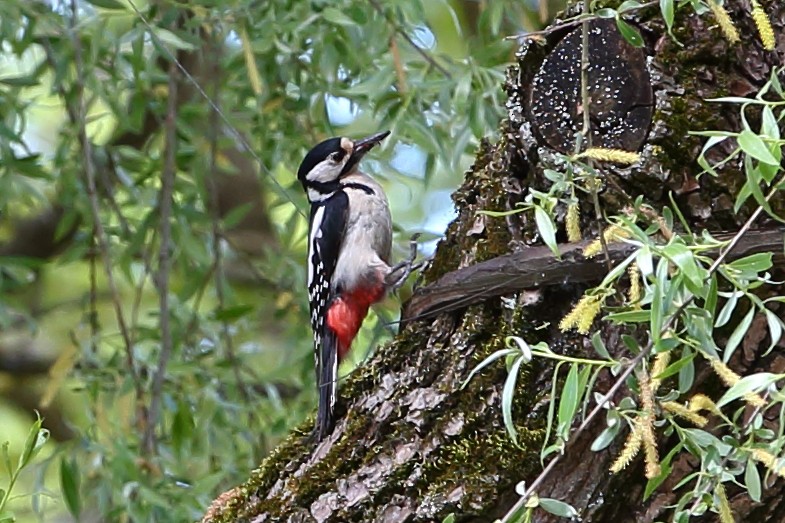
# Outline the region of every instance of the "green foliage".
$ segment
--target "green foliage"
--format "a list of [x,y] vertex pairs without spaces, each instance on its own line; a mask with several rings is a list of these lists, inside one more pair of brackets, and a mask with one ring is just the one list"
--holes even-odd
[[22,472],[31,466],[33,461],[49,439],[49,430],[42,428],[42,418],[38,415],[36,420],[30,428],[16,464],[12,464],[9,441],[5,441],[0,448],[2,455],[2,467],[8,478],[0,490],[0,522],[12,522],[18,520],[8,506],[13,492]]
[[[180,521],[197,519],[215,496],[243,479],[289,430],[312,412],[315,398],[304,279],[305,200],[295,174],[305,150],[330,135],[358,136],[389,127],[394,135],[364,166],[388,188],[403,242],[418,228],[440,233],[441,224],[422,223],[435,211],[428,191],[456,186],[478,141],[495,130],[503,109],[501,84],[515,45],[505,38],[533,16],[519,1],[490,2],[469,14],[451,2],[255,1],[202,2],[188,10],[184,4],[127,0],[86,0],[73,2],[0,1],[0,239],[12,245],[22,220],[41,215],[54,203],[63,215],[53,226],[57,248],[41,256],[0,256],[0,325],[36,350],[42,339],[54,340],[50,377],[41,380],[47,398],[63,399],[65,415],[77,434],[40,467],[40,478],[60,499],[31,504],[42,519],[70,514],[76,518]],[[393,311],[369,319],[355,346],[354,364],[387,332],[384,324]],[[250,179],[256,183],[226,209],[221,186]],[[244,222],[261,210],[273,224],[249,229]],[[403,151],[413,150],[424,166],[407,168]]]
[[[517,376],[523,364],[528,364],[534,357],[556,360],[552,381],[554,389],[550,397],[555,398],[561,365],[569,363],[569,371],[561,392],[558,413],[555,418],[555,401],[550,402],[547,423],[547,431],[541,456],[543,460],[549,453],[562,450],[569,436],[569,432],[582,401],[586,404],[589,400],[589,393],[585,393],[588,384],[595,381],[599,372],[605,368],[617,369],[620,363],[610,358],[606,360],[593,360],[562,355],[554,353],[545,342],[539,342],[534,345],[530,345],[520,337],[511,336],[506,339],[506,347],[489,355],[472,370],[464,383],[464,387],[475,375],[494,362],[502,358],[506,358],[508,374],[502,393],[502,409],[505,427],[512,440],[517,444],[517,431],[515,427],[512,412],[512,405],[516,389]],[[555,421],[557,428],[557,441],[546,447],[550,439],[551,428]]]
[[[764,320],[769,341],[760,354],[765,357],[782,339],[785,321],[769,307],[785,301],[775,290],[782,283],[772,280],[773,252],[760,252],[729,261],[727,255],[763,212],[781,222],[768,203],[784,190],[781,152],[785,142],[780,136],[779,124],[785,116],[785,96],[777,78],[783,71],[774,71],[767,85],[753,98],[722,98],[713,101],[740,104],[743,128],[738,132],[695,132],[709,138],[698,161],[707,174],[716,175],[718,166],[734,161],[743,166],[746,177],[735,206],[738,210],[752,195],[758,208],[732,238],[718,239],[707,232],[693,233],[676,205],[658,210],[649,208],[640,196],[625,214],[609,218],[617,237],[635,246],[635,251],[611,268],[599,286],[586,292],[586,296],[613,296],[614,306],[604,304],[605,319],[623,328],[621,338],[632,359],[612,359],[598,330],[592,336],[592,345],[603,360],[589,360],[554,354],[542,343],[536,349],[512,336],[519,350],[509,347],[490,356],[473,371],[471,376],[502,356],[527,363],[535,357],[556,360],[547,422],[549,427],[541,458],[563,450],[594,416],[605,410],[606,428],[593,440],[593,452],[608,448],[621,434],[630,434],[613,469],[622,470],[641,448],[645,449],[648,483],[643,497],[648,498],[672,472],[672,461],[684,451],[694,456],[700,467],[680,480],[674,489],[681,492],[671,520],[686,521],[711,511],[729,510],[723,483],[741,485],[753,500],[761,499],[760,463],[772,474],[783,475],[780,452],[785,445],[782,424],[764,426],[764,412],[778,412],[785,398],[781,387],[785,374],[760,372],[741,377],[726,365],[749,332],[756,317]],[[573,193],[586,189],[570,186],[587,180],[591,187],[597,169],[574,158],[563,157],[568,167],[563,174],[552,171],[545,173],[553,183],[548,193],[537,192],[537,198],[553,202],[551,208],[567,205]],[[502,521],[525,521],[536,507],[568,518],[571,507],[557,502],[546,508],[533,489],[522,488],[521,499]],[[694,387],[696,359],[708,362],[726,389],[722,396],[711,400]],[[730,138],[739,145],[727,158],[711,164],[704,155],[713,147]],[[662,460],[657,459],[656,437],[646,437],[644,427],[678,441]],[[607,368],[617,379],[606,395],[593,391],[597,374]],[[502,398],[505,423],[514,441],[515,419],[504,407],[514,401],[514,391],[506,388]],[[758,108],[762,125],[755,131],[749,126],[745,113],[752,107]],[[640,296],[623,297],[620,289],[632,287],[632,278],[641,278]],[[569,316],[597,316],[580,301]],[[627,379],[631,394],[611,401],[613,394]],[[702,429],[708,422],[701,412],[713,414],[718,421],[708,430]],[[591,397],[596,405],[588,415],[585,407]],[[565,378],[561,380],[560,366],[570,365]],[[720,329],[733,325],[732,329],[723,334]],[[562,321],[562,330],[573,324]],[[582,398],[584,410],[577,409]],[[688,405],[678,402],[684,396]],[[647,340],[642,347],[636,340]]]
[[482,210],[477,213],[494,217],[504,217],[522,212],[533,211],[538,232],[544,242],[553,252],[556,257],[560,257],[558,246],[556,240],[556,228],[552,217],[555,205],[559,202],[553,196],[553,192],[545,194],[531,188],[524,201],[518,204],[517,208],[509,211],[488,211]]
[[605,8],[601,8],[596,11],[596,15],[602,18],[614,19],[619,32],[626,41],[635,47],[642,47],[644,43],[642,38],[638,30],[628,23],[624,21],[622,17],[625,12],[637,10],[641,8],[643,4],[633,0],[625,0],[617,9]]

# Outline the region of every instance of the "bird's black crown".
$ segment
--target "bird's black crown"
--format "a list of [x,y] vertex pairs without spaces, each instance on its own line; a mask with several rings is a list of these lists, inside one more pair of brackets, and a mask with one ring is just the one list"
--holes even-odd
[[346,152],[341,145],[341,137],[335,137],[323,141],[316,145],[307,153],[298,170],[298,178],[301,182],[305,182],[306,175],[317,165],[323,161],[331,154],[337,152],[341,158]]

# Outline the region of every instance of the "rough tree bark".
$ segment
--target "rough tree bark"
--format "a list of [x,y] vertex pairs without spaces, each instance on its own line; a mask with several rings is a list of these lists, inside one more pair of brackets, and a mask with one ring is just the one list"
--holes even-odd
[[[406,327],[341,386],[340,418],[334,433],[318,446],[309,441],[310,421],[293,432],[244,484],[219,496],[203,521],[383,521],[441,521],[451,513],[460,521],[490,521],[504,514],[517,499],[513,486],[538,476],[552,368],[535,360],[521,375],[513,408],[521,446],[512,445],[501,422],[500,399],[506,372],[502,363],[488,367],[462,388],[470,371],[487,356],[504,346],[505,335],[516,334],[533,343],[544,339],[557,353],[593,354],[588,337],[559,331],[558,324],[584,290],[602,278],[603,260],[590,263],[571,253],[560,266],[543,255],[532,217],[524,213],[498,219],[477,213],[481,210],[505,211],[522,201],[528,187],[543,190],[550,185],[543,171],[561,166],[557,151],[572,152],[573,133],[581,128],[578,63],[580,40],[575,25],[547,32],[543,44],[523,45],[504,85],[510,98],[496,143],[483,142],[474,163],[453,198],[458,212],[424,275],[424,284],[408,305]],[[748,0],[726,0],[725,4],[744,39],[734,46],[723,39],[710,13],[699,17],[687,9],[678,11],[674,31],[683,48],[668,36],[656,5],[636,12],[634,21],[645,39],[645,56],[622,42],[612,24],[597,22],[592,25],[590,85],[593,143],[641,151],[642,161],[630,168],[603,168],[602,209],[609,214],[618,213],[639,194],[657,212],[674,199],[694,230],[733,231],[750,215],[751,207],[734,214],[733,201],[744,179],[738,165],[726,165],[717,176],[696,178],[702,139],[687,133],[697,129],[740,130],[738,107],[707,103],[705,99],[728,95],[747,95],[758,90],[785,58],[785,5],[775,0],[761,3],[774,24],[778,44],[773,52],[763,51],[751,18]],[[622,441],[601,452],[591,453],[588,447],[604,425],[601,421],[568,446],[564,458],[538,491],[538,495],[563,499],[578,509],[584,521],[642,522],[668,519],[667,505],[675,501],[674,485],[697,465],[687,457],[675,460],[672,476],[646,501],[641,500],[645,482],[640,463],[613,477],[607,471]],[[764,369],[782,373],[785,359],[775,353],[764,358],[758,348],[768,346],[765,320],[758,318],[730,365],[742,374]],[[785,521],[785,487],[781,481],[770,485],[759,504],[729,491],[733,510],[742,521]],[[749,249],[782,251],[782,231],[761,220],[760,245],[752,239]],[[596,237],[598,230],[591,200],[580,201],[583,237]],[[618,356],[626,356],[618,328],[597,323],[606,344]],[[695,381],[699,389],[715,396],[722,392],[711,372],[699,367]],[[711,153],[717,161],[733,149],[728,142]],[[612,379],[604,375],[596,388],[606,391]],[[541,512],[535,521],[554,521],[558,519]],[[772,204],[781,213],[785,208],[782,197]],[[663,455],[673,442],[660,440]],[[542,271],[525,271],[528,263]]]

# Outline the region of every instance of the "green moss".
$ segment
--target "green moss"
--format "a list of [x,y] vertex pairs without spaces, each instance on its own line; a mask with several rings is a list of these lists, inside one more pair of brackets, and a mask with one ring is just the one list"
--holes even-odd
[[[493,507],[504,490],[527,475],[536,464],[537,449],[543,436],[542,425],[526,417],[536,399],[525,392],[531,387],[534,376],[528,367],[522,370],[513,409],[517,419],[526,419],[526,426],[519,426],[519,446],[512,444],[502,424],[500,404],[487,405],[489,394],[498,397],[507,372],[502,361],[491,366],[476,376],[463,391],[455,394],[453,381],[440,379],[440,369],[460,370],[466,376],[483,357],[504,347],[506,335],[533,332],[524,312],[503,310],[498,301],[492,300],[469,308],[458,326],[449,330],[453,345],[437,342],[428,348],[434,371],[434,382],[448,388],[449,401],[433,411],[424,413],[424,425],[430,427],[429,434],[446,436],[447,424],[454,420],[444,413],[464,412],[463,430],[428,457],[427,466],[412,460],[395,469],[382,490],[374,492],[367,500],[368,505],[378,506],[398,493],[408,496],[423,495],[433,497],[433,509],[442,517],[453,511],[463,514],[476,513],[476,506]],[[366,441],[371,422],[364,416],[348,411],[346,428],[341,439],[320,462],[300,478],[294,479],[289,472],[310,454],[303,446],[313,444],[306,440],[312,423],[308,420],[274,452],[239,490],[236,501],[222,513],[222,521],[242,520],[251,514],[266,513],[274,519],[283,519],[314,502],[335,479],[371,464],[390,450],[380,445],[369,450],[357,448],[357,441]],[[362,366],[341,388],[343,403],[374,388],[379,379],[379,371],[390,372],[412,363],[400,355],[422,347],[424,335],[430,335],[431,326],[414,324],[391,343],[379,348],[373,365]],[[251,506],[247,505],[255,493],[264,498],[281,475],[287,477],[287,492],[297,500],[266,499]],[[396,441],[409,441],[422,436],[412,424],[396,423],[393,427]],[[343,521],[361,520],[362,509],[355,507],[334,516]],[[458,486],[464,487],[465,494],[457,506],[448,503],[445,495]],[[412,389],[403,387],[399,394],[408,394]],[[418,477],[415,467],[425,467]],[[415,484],[405,482],[412,477],[417,477]]]
[[[238,521],[252,514],[265,513],[274,518],[281,518],[291,515],[281,509],[286,506],[277,499],[265,499],[252,506],[247,505],[252,495],[258,493],[262,495],[270,490],[281,474],[283,467],[309,457],[309,452],[302,447],[314,445],[310,437],[313,420],[307,420],[271,453],[257,469],[252,472],[247,482],[238,488],[237,495],[228,503],[217,521]],[[363,416],[353,416],[349,413],[346,427],[340,440],[331,447],[328,455],[308,469],[307,473],[296,479],[289,476],[287,480],[287,494],[297,497],[296,507],[310,506],[323,491],[324,486],[332,482],[343,474],[356,470],[363,464],[375,458],[378,453],[369,453],[356,448],[355,442],[361,440],[368,431],[370,420]]]
[[331,484],[335,479],[358,468],[365,453],[357,451],[356,444],[368,430],[371,422],[367,417],[357,416],[350,416],[347,426],[340,440],[331,447],[328,455],[315,464],[300,478],[299,487],[296,491],[299,506],[309,506],[324,490],[325,485]]
[[287,463],[304,455],[303,446],[308,443],[308,435],[312,426],[312,420],[308,420],[299,427],[292,431],[288,437],[276,447],[273,451],[261,464],[258,468],[252,471],[248,479],[243,485],[239,486],[237,494],[228,502],[218,518],[213,521],[220,522],[233,522],[241,518],[241,511],[247,508],[247,500],[252,493],[268,491],[277,480],[280,472],[280,463]]
[[[688,109],[688,102],[683,98],[672,98],[671,103],[671,108],[668,114],[658,111],[654,115],[655,121],[667,121],[667,127],[671,132],[656,144],[660,146],[663,151],[669,151],[668,155],[661,154],[656,157],[663,167],[681,179],[687,172],[692,172],[692,163],[694,159],[690,152],[700,143],[698,138],[689,136],[690,131],[696,129],[695,122],[701,120],[701,115],[697,113],[697,109],[691,113]],[[695,142],[688,147],[676,147],[676,143],[683,143],[685,140]],[[683,152],[678,156],[674,151]]]
[[[478,432],[441,447],[438,455],[426,468],[425,474],[427,478],[421,496],[426,499],[431,498],[438,511],[438,520],[457,510],[463,515],[478,514],[496,506],[499,494],[518,481],[530,475],[538,465],[536,448],[540,445],[544,431],[521,428],[519,435],[519,446],[514,445],[504,430],[498,429],[488,433]],[[448,502],[445,495],[458,488],[462,489],[460,507]]]
[[[512,442],[502,423],[500,404],[488,405],[489,396],[500,397],[500,389],[507,375],[504,362],[498,362],[477,374],[460,394],[451,393],[456,404],[444,407],[446,412],[459,412],[463,414],[463,431],[441,447],[429,459],[415,488],[419,498],[426,499],[440,519],[452,512],[463,515],[478,513],[476,507],[492,508],[497,503],[499,495],[512,484],[524,478],[537,466],[538,449],[544,435],[543,423],[526,419],[526,426],[518,425],[519,437],[518,446]],[[506,335],[530,330],[525,315],[520,308],[507,318],[497,304],[487,303],[470,307],[454,334],[464,336],[465,343],[473,347],[469,362],[448,364],[452,369],[463,368],[467,374],[485,357],[505,347]],[[512,410],[519,419],[525,419],[537,398],[528,393],[535,377],[528,366],[521,369],[518,379],[518,387]],[[444,420],[436,419],[431,434],[446,434],[447,426],[455,420],[448,416]],[[458,506],[447,502],[446,494],[459,487],[463,490]],[[448,356],[450,360],[465,359],[465,353],[455,346]],[[411,472],[407,469],[400,475],[404,479]]]
[[476,154],[474,163],[465,175],[464,183],[452,196],[459,216],[448,228],[445,238],[439,245],[433,261],[424,276],[424,283],[430,283],[458,267],[463,257],[468,253],[472,253],[477,263],[509,252],[510,235],[505,218],[485,218],[482,231],[472,231],[478,211],[507,211],[509,195],[504,183],[514,170],[510,159],[517,155],[514,144],[509,143],[506,137],[508,133],[514,133],[508,121],[501,123],[500,141],[492,145],[486,140],[482,141]]
[[511,470],[523,466],[537,464],[536,453],[531,450],[541,444],[544,432],[540,430],[531,430],[519,426],[518,445],[514,444],[504,429],[497,429],[488,433],[477,432],[442,447],[437,458],[427,466],[428,470],[437,473],[435,479],[457,482],[469,477],[505,476]]

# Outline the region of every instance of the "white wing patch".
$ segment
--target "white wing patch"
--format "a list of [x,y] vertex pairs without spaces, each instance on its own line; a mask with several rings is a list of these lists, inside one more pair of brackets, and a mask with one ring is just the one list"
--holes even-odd
[[308,277],[307,284],[310,292],[314,281],[314,254],[316,254],[320,261],[317,271],[322,272],[323,268],[319,254],[316,250],[318,246],[316,239],[321,237],[321,225],[324,217],[325,207],[320,205],[316,210],[311,225],[308,248]]
[[326,206],[319,206],[315,211],[309,237],[308,262],[308,280],[309,302],[311,306],[311,324],[314,335],[315,348],[320,347],[323,324],[325,320],[324,312],[329,292],[330,282],[325,276],[324,259],[321,252],[319,240],[323,237],[321,227],[325,212]]

